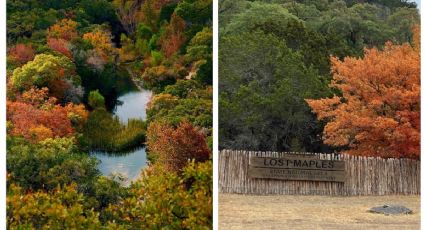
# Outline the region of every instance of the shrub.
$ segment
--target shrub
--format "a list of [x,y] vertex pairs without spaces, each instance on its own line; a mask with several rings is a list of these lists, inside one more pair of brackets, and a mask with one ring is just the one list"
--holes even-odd
[[164,58],[162,53],[158,51],[152,50],[151,53],[151,62],[152,66],[156,66],[160,64],[161,64],[161,63],[163,59]]
[[18,44],[16,45],[10,49],[9,54],[10,58],[14,61],[20,63],[18,64],[23,64],[34,59],[35,53],[34,49],[33,49],[32,45],[20,44]]
[[88,154],[80,153],[75,144],[75,138],[48,138],[36,144],[31,144],[19,138],[10,138],[7,153],[7,170],[10,175],[8,182],[9,184],[13,183],[21,187],[25,190],[30,190],[35,191],[41,189],[48,191],[54,190],[58,186],[74,182],[77,183],[80,191],[85,192],[88,188],[92,187],[93,180],[100,174],[96,168],[97,160],[86,155]]
[[156,162],[165,167],[165,169],[180,172],[185,167],[189,160],[194,160],[197,162],[202,162],[209,159],[211,152],[208,148],[206,141],[205,136],[197,130],[188,122],[184,120],[176,129],[164,122],[155,122],[151,123],[147,131],[147,145],[151,154],[153,154],[153,158]]
[[22,188],[14,184],[9,187],[7,198],[7,224],[10,229],[101,229],[101,224],[98,218],[99,214],[91,209],[85,206],[85,200],[83,195],[77,191],[77,187],[74,183],[68,186],[58,187],[52,192],[40,191],[25,193]]
[[184,169],[180,177],[174,172],[166,170],[160,167],[151,168],[144,171],[142,179],[131,185],[129,195],[120,205],[112,205],[105,211],[111,225],[113,220],[117,226],[118,225],[126,229],[161,229],[165,228],[176,229],[212,229],[212,162],[196,163],[192,161]]
[[92,91],[89,93],[88,102],[88,103],[93,109],[105,107],[105,101],[104,97],[100,94],[98,90],[94,90],[96,91]]
[[178,75],[171,70],[162,65],[153,67],[146,69],[142,76],[143,81],[146,88],[151,89],[155,92],[157,93],[162,92],[167,85],[171,85],[175,83],[178,77]]

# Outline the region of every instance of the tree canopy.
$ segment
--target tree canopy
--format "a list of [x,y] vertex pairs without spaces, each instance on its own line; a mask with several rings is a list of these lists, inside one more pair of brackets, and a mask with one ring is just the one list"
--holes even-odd
[[330,86],[341,91],[343,95],[317,100],[306,100],[318,116],[318,119],[327,121],[324,131],[325,143],[336,146],[341,146],[349,148],[345,152],[357,155],[388,157],[398,157],[419,158],[420,150],[420,61],[419,48],[406,44],[399,46],[388,43],[382,51],[375,49],[366,49],[364,58],[358,59],[348,57],[342,60],[332,59],[333,82]]
[[[360,128],[351,123],[363,116],[352,112],[368,100],[353,104],[343,95],[348,94],[355,98],[355,93],[368,86],[362,81],[374,81],[370,71],[376,70],[376,76],[384,77],[395,86],[401,81],[395,79],[403,73],[393,72],[379,75],[378,71],[388,71],[395,68],[397,58],[410,60],[403,68],[414,73],[419,67],[419,63],[412,60],[412,56],[407,55],[408,45],[417,44],[412,28],[420,22],[418,9],[415,4],[400,0],[388,1],[364,1],[320,0],[302,1],[282,0],[260,1],[230,1],[224,0],[219,2],[219,42],[219,115],[219,148],[279,151],[302,151],[319,152],[344,151],[355,154],[382,155],[384,151],[387,156],[417,158],[417,148],[419,144],[416,134],[417,121],[411,116],[404,127],[405,137],[395,131],[397,124],[389,133],[389,123],[382,126],[380,131],[382,136],[385,128],[389,136],[385,141],[370,128],[379,115],[369,117],[369,122],[359,120],[358,125],[370,124],[369,128]],[[340,112],[350,116],[339,119],[333,110],[338,104]],[[412,103],[411,112],[415,115],[417,99],[412,97],[407,104]],[[392,56],[386,56],[393,49],[405,50]],[[416,92],[409,83],[408,89],[400,89],[410,95],[409,91]],[[344,84],[355,89],[344,92]],[[346,83],[342,83],[340,73],[345,76]],[[364,96],[371,100],[376,97],[372,95]],[[411,76],[409,81],[414,81],[418,76]],[[390,148],[397,145],[404,150]],[[321,98],[328,98],[335,95],[332,99],[315,100]],[[357,136],[362,129],[363,137]],[[381,83],[390,88],[390,83]],[[390,142],[398,138],[400,142]],[[305,99],[310,99],[307,106]],[[337,122],[345,122],[346,126]],[[374,149],[367,153],[368,148]],[[411,132],[406,129],[411,126]],[[391,49],[387,42],[391,42]]]

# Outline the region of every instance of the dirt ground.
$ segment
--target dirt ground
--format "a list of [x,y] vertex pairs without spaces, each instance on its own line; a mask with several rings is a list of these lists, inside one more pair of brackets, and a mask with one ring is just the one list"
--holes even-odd
[[[420,196],[366,196],[344,197],[316,196],[292,196],[288,195],[268,196],[240,195],[236,194],[219,194],[219,230],[274,229],[324,229],[322,230],[341,229],[347,230],[354,229],[383,229],[387,230],[398,229],[420,229]],[[412,210],[414,214],[395,216],[388,216],[381,214],[369,213],[368,210],[372,207],[379,206],[384,204],[393,205],[403,205]]]

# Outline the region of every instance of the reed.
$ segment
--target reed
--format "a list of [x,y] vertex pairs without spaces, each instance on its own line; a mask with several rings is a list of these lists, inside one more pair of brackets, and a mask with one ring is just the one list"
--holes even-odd
[[97,109],[91,113],[87,122],[85,125],[81,142],[91,150],[114,152],[125,152],[125,151],[142,145],[145,139],[146,129],[146,124],[144,121],[137,119],[129,119],[127,124],[121,123],[119,119],[103,109]]

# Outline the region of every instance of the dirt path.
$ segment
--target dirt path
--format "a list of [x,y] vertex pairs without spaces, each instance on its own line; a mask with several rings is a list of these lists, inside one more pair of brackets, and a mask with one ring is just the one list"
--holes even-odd
[[[389,230],[396,229],[420,229],[420,196],[377,196],[343,197],[315,196],[291,196],[287,195],[273,196],[260,196],[229,194],[219,194],[219,229],[222,230],[228,229],[233,230],[244,229],[242,230],[255,229],[322,229],[326,230],[337,229],[374,229],[372,230],[381,229]],[[386,204],[403,205],[413,210],[413,214],[409,215],[393,216],[387,216],[380,214],[375,214],[367,212],[369,208]]]

